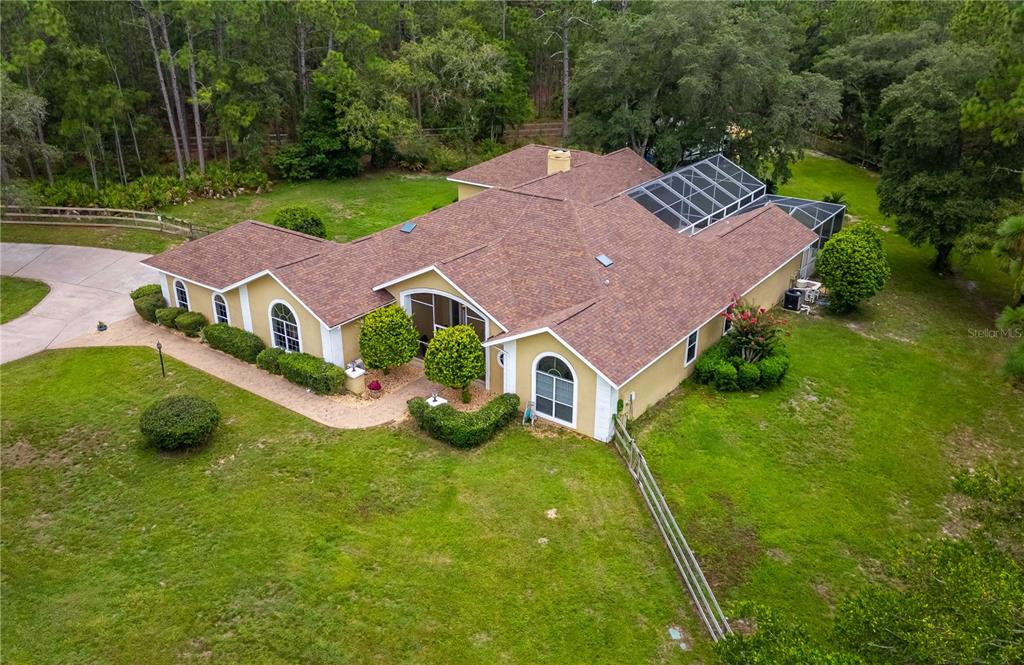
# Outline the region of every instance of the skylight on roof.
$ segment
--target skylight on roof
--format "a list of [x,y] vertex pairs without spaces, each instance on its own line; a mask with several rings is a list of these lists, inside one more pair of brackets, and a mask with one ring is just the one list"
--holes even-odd
[[400,229],[402,233],[411,233],[416,226],[416,222],[405,222]]
[[602,254],[595,257],[598,262],[602,264],[602,266],[606,267],[610,267],[613,265],[613,261],[607,255]]

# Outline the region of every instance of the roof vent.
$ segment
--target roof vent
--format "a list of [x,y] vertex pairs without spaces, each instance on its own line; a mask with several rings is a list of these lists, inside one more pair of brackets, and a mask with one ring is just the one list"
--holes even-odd
[[610,267],[613,265],[613,261],[607,256],[603,254],[596,256],[596,260],[600,263],[605,267]]
[[404,233],[411,233],[416,226],[416,222],[407,222],[399,229]]

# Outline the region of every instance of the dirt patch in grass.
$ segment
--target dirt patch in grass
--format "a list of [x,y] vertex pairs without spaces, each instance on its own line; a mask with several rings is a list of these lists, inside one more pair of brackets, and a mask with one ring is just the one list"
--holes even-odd
[[952,464],[959,468],[966,468],[972,470],[979,466],[993,463],[997,455],[995,446],[988,438],[978,434],[974,429],[968,426],[957,426],[947,437],[945,443],[945,451]]
[[702,551],[698,556],[705,574],[712,587],[718,591],[739,586],[764,553],[756,531],[753,527],[738,521],[736,508],[731,498],[723,494],[716,494],[712,497],[722,509],[718,515],[705,514],[701,519],[687,525],[688,540],[702,545]]
[[44,453],[35,448],[27,440],[21,439],[3,449],[2,458],[2,466],[7,469],[19,469],[33,467],[57,467],[68,463],[66,457],[56,450],[51,450]]

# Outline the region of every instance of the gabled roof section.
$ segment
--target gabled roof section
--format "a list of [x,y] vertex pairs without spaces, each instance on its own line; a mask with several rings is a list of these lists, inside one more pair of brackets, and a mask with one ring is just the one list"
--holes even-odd
[[[550,146],[534,144],[529,144],[489,160],[452,174],[447,178],[452,181],[492,187],[512,188],[548,175],[548,151],[556,148]],[[600,156],[593,153],[581,150],[571,150],[571,168],[577,168]]]
[[255,221],[244,221],[210,235],[202,237],[141,261],[154,268],[218,290],[222,289],[264,271],[313,258],[322,252],[332,249],[336,244],[301,233]]
[[[569,170],[544,176],[515,188],[519,191],[558,198],[593,203],[607,199],[641,183],[646,182],[661,175],[660,171],[630,149],[625,147],[615,152],[587,161],[581,165],[573,164]],[[574,161],[576,153],[572,152]]]

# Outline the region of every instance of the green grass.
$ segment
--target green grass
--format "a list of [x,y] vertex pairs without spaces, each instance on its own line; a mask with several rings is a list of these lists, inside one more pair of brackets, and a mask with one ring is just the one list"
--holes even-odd
[[[887,233],[885,243],[894,274],[884,292],[852,316],[796,317],[789,341],[793,365],[781,388],[755,396],[744,394],[721,395],[690,383],[638,424],[637,437],[684,529],[725,601],[753,600],[789,613],[822,633],[837,602],[874,576],[895,547],[939,534],[956,519],[949,512],[950,477],[956,469],[990,463],[1019,467],[1024,449],[1024,400],[998,377],[998,367],[1014,341],[985,336],[976,332],[993,329],[992,316],[1009,296],[1008,281],[986,263],[963,267],[956,277],[939,277],[929,270],[930,249],[913,247],[894,233]],[[818,198],[834,189],[846,192],[852,215],[872,223],[893,225],[878,214],[873,175],[836,160],[810,157],[796,166],[794,180],[781,190],[786,194]]]
[[3,242],[22,243],[55,244],[98,247],[150,254],[159,253],[183,242],[183,238],[145,230],[95,227],[30,225],[16,224],[0,224],[0,238]]
[[9,276],[0,276],[0,324],[6,323],[21,316],[30,310],[48,294],[50,289],[48,285],[38,280],[20,278]]
[[[683,662],[693,658],[668,642],[666,629],[672,622],[689,626],[690,609],[666,553],[622,465],[607,446],[566,434],[541,439],[516,426],[475,451],[457,451],[403,428],[332,431],[171,359],[163,381],[151,349],[110,348],[44,352],[3,366],[2,461],[2,650],[11,663],[82,662],[235,662],[398,663]],[[162,454],[142,446],[136,425],[140,409],[166,394],[187,391],[212,399],[223,412],[223,423],[209,446],[189,454]],[[556,507],[557,520],[544,516]]]
[[273,223],[276,212],[286,206],[305,205],[320,213],[325,221],[328,238],[341,242],[351,240],[399,223],[452,202],[457,196],[456,185],[445,180],[442,176],[406,174],[398,172],[386,172],[335,181],[312,181],[297,183],[276,183],[269,192],[226,199],[199,200],[187,205],[166,208],[162,212],[189,220],[199,225],[217,229],[248,219]]

